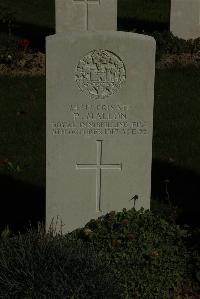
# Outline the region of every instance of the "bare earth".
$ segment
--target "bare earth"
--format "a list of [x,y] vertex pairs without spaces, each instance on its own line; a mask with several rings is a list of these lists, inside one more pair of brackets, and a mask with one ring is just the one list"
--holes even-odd
[[[0,63],[0,75],[10,75],[19,76],[17,75],[25,76],[29,75],[32,76],[45,75],[45,62],[46,54],[39,52],[35,53],[28,53],[24,55],[24,56],[17,60],[12,60],[8,63]],[[191,66],[200,67],[200,52],[195,54],[181,54],[165,55],[156,65],[156,69],[163,69],[170,68],[174,66],[186,67]]]
[[41,75],[45,75],[45,66],[46,56],[44,53],[38,52],[36,53],[28,53],[19,59],[15,60],[12,60],[12,56],[9,63],[0,63],[0,74],[7,75],[20,75],[25,76],[29,75],[34,76]]

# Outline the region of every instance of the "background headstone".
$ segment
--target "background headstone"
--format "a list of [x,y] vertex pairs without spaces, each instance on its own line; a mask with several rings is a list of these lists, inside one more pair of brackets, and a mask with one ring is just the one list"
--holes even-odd
[[56,0],[56,31],[57,33],[76,30],[76,31],[93,30],[117,30],[117,0]]
[[[119,211],[125,208],[129,209],[134,206],[138,209],[142,207],[149,209],[150,204],[153,116],[155,58],[155,42],[153,38],[137,34],[111,31],[88,31],[70,32],[47,37],[47,203],[46,211],[47,227],[51,222],[53,218],[59,217],[65,225],[64,231],[69,231],[82,226],[92,218],[96,218],[112,210]],[[107,17],[103,13],[102,18]]]
[[172,0],[171,3],[171,18],[170,29],[172,33],[176,36],[180,38],[186,39],[194,39],[200,37],[200,0]]

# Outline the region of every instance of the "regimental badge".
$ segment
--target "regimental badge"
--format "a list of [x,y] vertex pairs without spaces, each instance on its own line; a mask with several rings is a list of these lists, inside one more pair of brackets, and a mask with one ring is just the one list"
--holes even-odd
[[125,66],[122,60],[115,54],[107,50],[98,49],[90,52],[80,60],[76,68],[75,75],[75,79],[80,90],[90,97],[90,98],[99,100],[104,99],[117,92],[122,86],[126,79],[126,71]]

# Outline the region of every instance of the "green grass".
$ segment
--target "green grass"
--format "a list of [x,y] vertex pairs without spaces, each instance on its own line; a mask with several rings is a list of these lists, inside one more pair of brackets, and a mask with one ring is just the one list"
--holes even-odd
[[44,77],[0,77],[0,109],[1,113],[0,124],[0,160],[8,159],[11,164],[7,167],[0,167],[0,173],[7,173],[20,180],[28,182],[34,185],[44,185],[45,167],[45,81]]
[[170,0],[119,0],[118,3],[118,16],[121,18],[131,18],[139,21],[148,22],[156,22],[167,23],[169,22],[170,8]]
[[[39,298],[40,294],[50,297],[56,294],[58,298],[66,297],[66,291],[77,292],[77,287],[85,281],[87,286],[95,288],[81,291],[86,298],[90,298],[87,292],[97,292],[97,296],[91,298],[100,298],[100,294],[113,289],[119,293],[115,287],[116,281],[113,277],[112,267],[107,269],[106,265],[114,265],[115,272],[118,264],[117,276],[122,278],[128,293],[138,292],[142,294],[143,298],[168,298],[169,291],[178,286],[177,292],[181,291],[182,285],[184,293],[189,288],[195,292],[199,292],[198,279],[200,266],[198,248],[199,231],[194,240],[190,240],[190,230],[187,235],[187,244],[194,244],[186,250],[184,243],[186,239],[185,232],[161,219],[156,218],[147,211],[144,218],[133,211],[120,213],[116,216],[111,215],[103,221],[90,221],[87,226],[92,232],[88,235],[85,230],[76,230],[76,239],[80,241],[85,240],[87,245],[91,240],[100,254],[101,260],[83,247],[72,248],[70,238],[53,239],[40,235],[29,235],[8,239],[0,240],[0,298],[9,298],[14,294],[20,298]],[[45,77],[10,77],[0,77],[0,175],[9,174],[16,179],[35,185],[44,186],[45,168]],[[200,174],[200,163],[199,150],[200,138],[199,109],[200,85],[199,70],[194,68],[156,70],[154,125],[153,158],[165,162],[173,159],[178,167],[192,170]],[[2,167],[1,161],[7,158],[11,163],[12,167]],[[103,276],[105,280],[100,287],[99,282]],[[162,289],[166,290],[164,295],[159,293]],[[109,280],[109,285],[106,284],[109,277],[113,278]],[[73,275],[73,279],[65,280]],[[130,267],[125,268],[130,262]],[[30,198],[28,194],[27,203]],[[188,284],[186,288],[185,280]]]
[[[0,160],[7,159],[13,164],[14,169],[9,169],[9,173],[16,178],[33,184],[44,185],[45,165],[45,77],[0,77],[0,109],[1,113],[0,124]],[[199,114],[200,83],[199,70],[194,68],[185,69],[178,69],[160,70],[156,73],[154,127],[153,157],[158,160],[165,162],[169,162],[170,158],[174,160],[176,165],[200,173],[200,157],[199,153],[200,135],[197,133],[200,131]],[[1,174],[5,172],[5,168],[0,167]],[[16,170],[18,165],[21,171]]]
[[18,23],[26,23],[39,26],[46,27],[54,27],[55,20],[54,13],[55,7],[54,9],[55,4],[55,0],[34,0],[30,1],[26,0],[1,0],[0,5],[1,5],[5,8],[7,12],[12,12],[16,19],[17,24]]
[[170,158],[174,160],[177,166],[192,170],[198,172],[200,175],[200,157],[199,152],[200,136],[199,131],[200,133],[199,111],[200,87],[199,68],[185,68],[183,69],[177,69],[161,70],[157,71],[156,79],[155,100],[154,123],[154,135],[153,154],[154,158],[163,161],[168,162]]

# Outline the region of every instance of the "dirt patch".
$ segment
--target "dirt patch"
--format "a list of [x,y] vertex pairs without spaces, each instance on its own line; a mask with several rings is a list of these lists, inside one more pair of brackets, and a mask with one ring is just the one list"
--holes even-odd
[[174,67],[174,66],[185,67],[191,66],[200,67],[200,52],[193,54],[182,53],[184,54],[176,54],[166,55],[158,62],[156,66],[158,69],[162,69]]
[[[13,57],[9,54],[4,61],[0,61],[0,74],[7,75],[17,75],[15,76],[22,75],[22,76],[29,75],[34,76],[41,75],[45,75],[45,68],[46,54],[39,52],[35,53],[31,53],[21,54],[21,56]],[[163,56],[161,60],[156,64],[156,69],[162,69],[171,68],[175,66],[180,67],[186,67],[191,66],[200,67],[200,52],[193,54],[177,54],[167,55]]]
[[29,75],[33,76],[40,75],[45,75],[45,54],[40,52],[36,52],[38,53],[31,53],[21,54],[21,55],[17,57],[13,57],[10,55],[7,55],[9,56],[5,58],[3,62],[0,62],[0,74],[9,75]]

